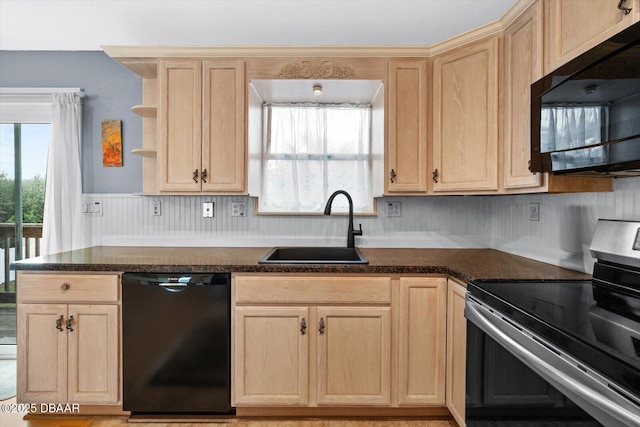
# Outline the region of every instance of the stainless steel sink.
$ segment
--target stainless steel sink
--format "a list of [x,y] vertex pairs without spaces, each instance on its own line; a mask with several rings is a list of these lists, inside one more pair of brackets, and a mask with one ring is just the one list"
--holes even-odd
[[335,247],[276,247],[259,260],[259,264],[368,264],[368,260],[357,248]]

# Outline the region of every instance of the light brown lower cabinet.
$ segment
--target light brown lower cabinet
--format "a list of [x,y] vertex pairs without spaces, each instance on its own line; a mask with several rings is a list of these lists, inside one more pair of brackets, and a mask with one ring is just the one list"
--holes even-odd
[[[235,314],[235,405],[307,405],[309,400],[309,340],[316,340],[317,364],[310,367],[316,370],[317,386],[317,404],[322,405],[389,405],[390,362],[389,357],[390,329],[389,307],[291,307],[282,306],[278,307],[237,307]],[[310,311],[318,321],[312,326],[309,319]]]
[[318,361],[316,368],[318,385],[317,400],[319,405],[341,405],[362,406],[377,405],[386,406],[390,405],[390,352],[391,332],[390,307],[318,307],[317,355]]
[[312,407],[369,406],[384,407],[402,407],[444,406],[446,278],[418,277],[305,275],[237,274],[233,280],[233,405],[240,407],[287,406]]
[[308,332],[309,307],[260,307],[235,307],[235,342],[233,354],[235,365],[233,380],[235,385],[235,405],[306,405],[308,401],[308,372],[309,336]]
[[447,345],[446,400],[448,409],[460,427],[465,425],[466,370],[466,319],[464,316],[464,311],[466,287],[455,280],[448,279],[447,312]]
[[[27,403],[64,403],[69,402],[81,404],[110,405],[119,403],[119,334],[118,275],[81,275],[24,273],[20,272],[18,276],[19,295],[17,308],[18,334],[18,360],[17,401]],[[94,286],[95,294],[90,290]]]
[[400,296],[398,309],[399,313],[398,384],[398,404],[404,406],[445,405],[445,399],[446,311],[446,278],[407,277],[399,279]]

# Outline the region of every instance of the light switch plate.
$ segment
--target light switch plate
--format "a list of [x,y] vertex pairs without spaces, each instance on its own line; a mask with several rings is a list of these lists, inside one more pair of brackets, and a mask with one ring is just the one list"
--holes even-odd
[[85,215],[94,216],[103,216],[103,210],[102,201],[90,199],[84,199],[82,208]]
[[214,202],[203,202],[203,213],[202,213],[204,218],[213,218],[214,216]]

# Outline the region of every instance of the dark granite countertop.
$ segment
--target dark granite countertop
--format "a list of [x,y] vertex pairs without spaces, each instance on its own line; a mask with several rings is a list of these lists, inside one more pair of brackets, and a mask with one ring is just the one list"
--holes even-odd
[[467,249],[359,248],[369,261],[369,265],[329,264],[267,265],[257,263],[271,248],[259,247],[132,247],[98,246],[19,261],[10,265],[13,270],[46,271],[103,271],[126,272],[208,272],[333,273],[406,274],[437,274],[450,275],[463,281],[480,280],[541,280],[590,279],[590,275],[491,249]]

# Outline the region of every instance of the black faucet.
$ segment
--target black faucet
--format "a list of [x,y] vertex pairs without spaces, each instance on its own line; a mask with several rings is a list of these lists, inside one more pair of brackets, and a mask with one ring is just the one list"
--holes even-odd
[[337,190],[330,196],[325,207],[324,215],[331,215],[331,206],[334,199],[338,194],[344,194],[348,200],[349,206],[349,219],[347,239],[347,248],[355,248],[355,242],[354,235],[362,236],[362,227],[359,223],[359,230],[355,230],[353,227],[353,204],[351,196],[347,192],[343,190]]

